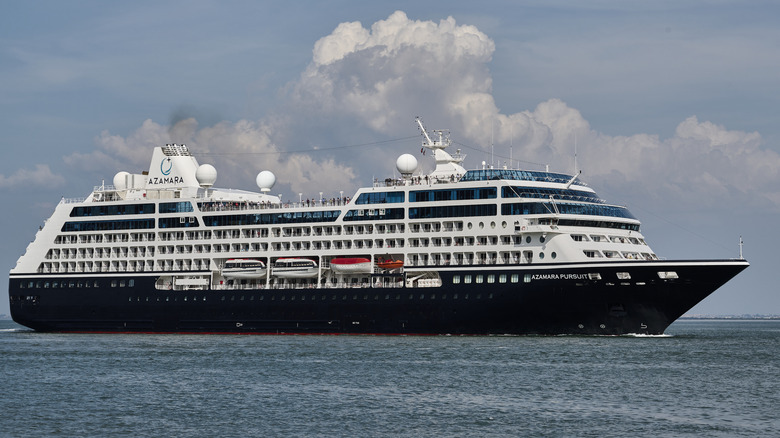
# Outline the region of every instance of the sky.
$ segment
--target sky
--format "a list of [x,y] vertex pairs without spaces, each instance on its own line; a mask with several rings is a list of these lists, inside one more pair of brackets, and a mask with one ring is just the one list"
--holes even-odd
[[[780,297],[773,274],[778,265],[780,194],[780,25],[780,3],[756,1],[459,1],[330,2],[200,1],[4,1],[0,5],[0,202],[3,207],[0,264],[10,270],[61,198],[83,197],[121,170],[137,173],[148,169],[153,146],[185,142],[200,162],[216,166],[218,187],[256,190],[255,175],[271,169],[278,179],[273,191],[284,199],[332,197],[394,174],[396,157],[412,152],[428,171],[434,164],[419,152],[421,137],[413,119],[420,115],[428,128],[450,130],[454,146],[466,154],[465,168],[480,168],[482,161],[496,165],[567,172],[581,169],[583,179],[610,203],[625,205],[643,222],[641,231],[655,253],[666,260],[738,258],[740,236],[750,267],[689,312],[713,315],[780,314]],[[0,313],[8,314],[8,295],[0,294]],[[8,277],[3,276],[0,287],[7,291]]]

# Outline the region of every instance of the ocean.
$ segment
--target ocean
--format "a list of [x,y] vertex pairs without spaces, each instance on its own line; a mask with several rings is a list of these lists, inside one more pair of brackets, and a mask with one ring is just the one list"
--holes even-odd
[[620,437],[637,436],[778,437],[780,428],[780,321],[684,320],[675,322],[662,337],[502,336],[307,336],[95,334],[48,334],[31,332],[9,321],[0,321],[0,373],[2,380],[0,403],[0,435],[16,437],[66,436],[135,437],[335,437]]

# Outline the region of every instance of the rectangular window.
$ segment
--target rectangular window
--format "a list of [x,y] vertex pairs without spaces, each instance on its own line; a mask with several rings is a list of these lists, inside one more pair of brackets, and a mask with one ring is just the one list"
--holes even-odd
[[507,281],[507,276],[504,274],[503,274],[499,276],[499,282],[502,283],[506,283]]
[[466,284],[470,284],[472,279],[472,276],[470,275],[465,275],[464,278],[464,283]]
[[480,284],[483,283],[483,276],[481,275],[477,275],[476,278],[476,283]]
[[511,282],[514,283],[518,283],[519,281],[519,275],[517,274],[513,274],[511,277]]
[[453,284],[459,284],[461,279],[459,275],[455,275],[453,278]]
[[495,281],[495,275],[488,275],[487,280],[488,283],[494,283]]

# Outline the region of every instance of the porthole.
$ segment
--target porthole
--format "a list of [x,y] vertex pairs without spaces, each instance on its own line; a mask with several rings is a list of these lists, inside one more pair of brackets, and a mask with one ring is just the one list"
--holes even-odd
[[484,223],[482,222],[479,223],[479,228],[482,229],[484,228]]
[[557,255],[557,253],[556,252],[552,252],[551,254],[551,258],[554,259],[556,259]]
[[531,238],[530,236],[526,236],[526,243],[531,243]]
[[540,236],[539,241],[541,242],[539,243],[544,243],[546,239],[545,238],[544,236]]
[[542,259],[544,259],[545,255],[544,252],[540,252],[539,254],[539,258]]
[[467,229],[472,229],[473,226],[471,222],[469,222],[467,226],[469,228]]
[[504,221],[502,223],[502,228],[506,228],[507,227],[507,223],[508,222]]
[[491,222],[490,224],[491,228],[495,228],[496,224],[495,222]]

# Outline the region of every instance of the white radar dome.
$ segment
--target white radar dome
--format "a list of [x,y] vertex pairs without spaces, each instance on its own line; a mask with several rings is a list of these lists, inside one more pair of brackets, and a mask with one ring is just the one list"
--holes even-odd
[[264,192],[268,192],[274,185],[276,181],[275,175],[270,171],[265,170],[258,173],[256,178],[256,182],[259,188]]
[[116,190],[127,190],[127,178],[130,174],[125,171],[120,171],[114,176],[113,180],[113,184]]
[[403,154],[398,158],[396,162],[396,166],[399,172],[403,175],[409,175],[413,173],[417,169],[418,165],[418,161],[413,155],[409,154]]
[[204,188],[208,188],[212,187],[215,182],[217,178],[217,171],[212,165],[208,164],[203,164],[198,167],[196,171],[195,177],[199,185]]

